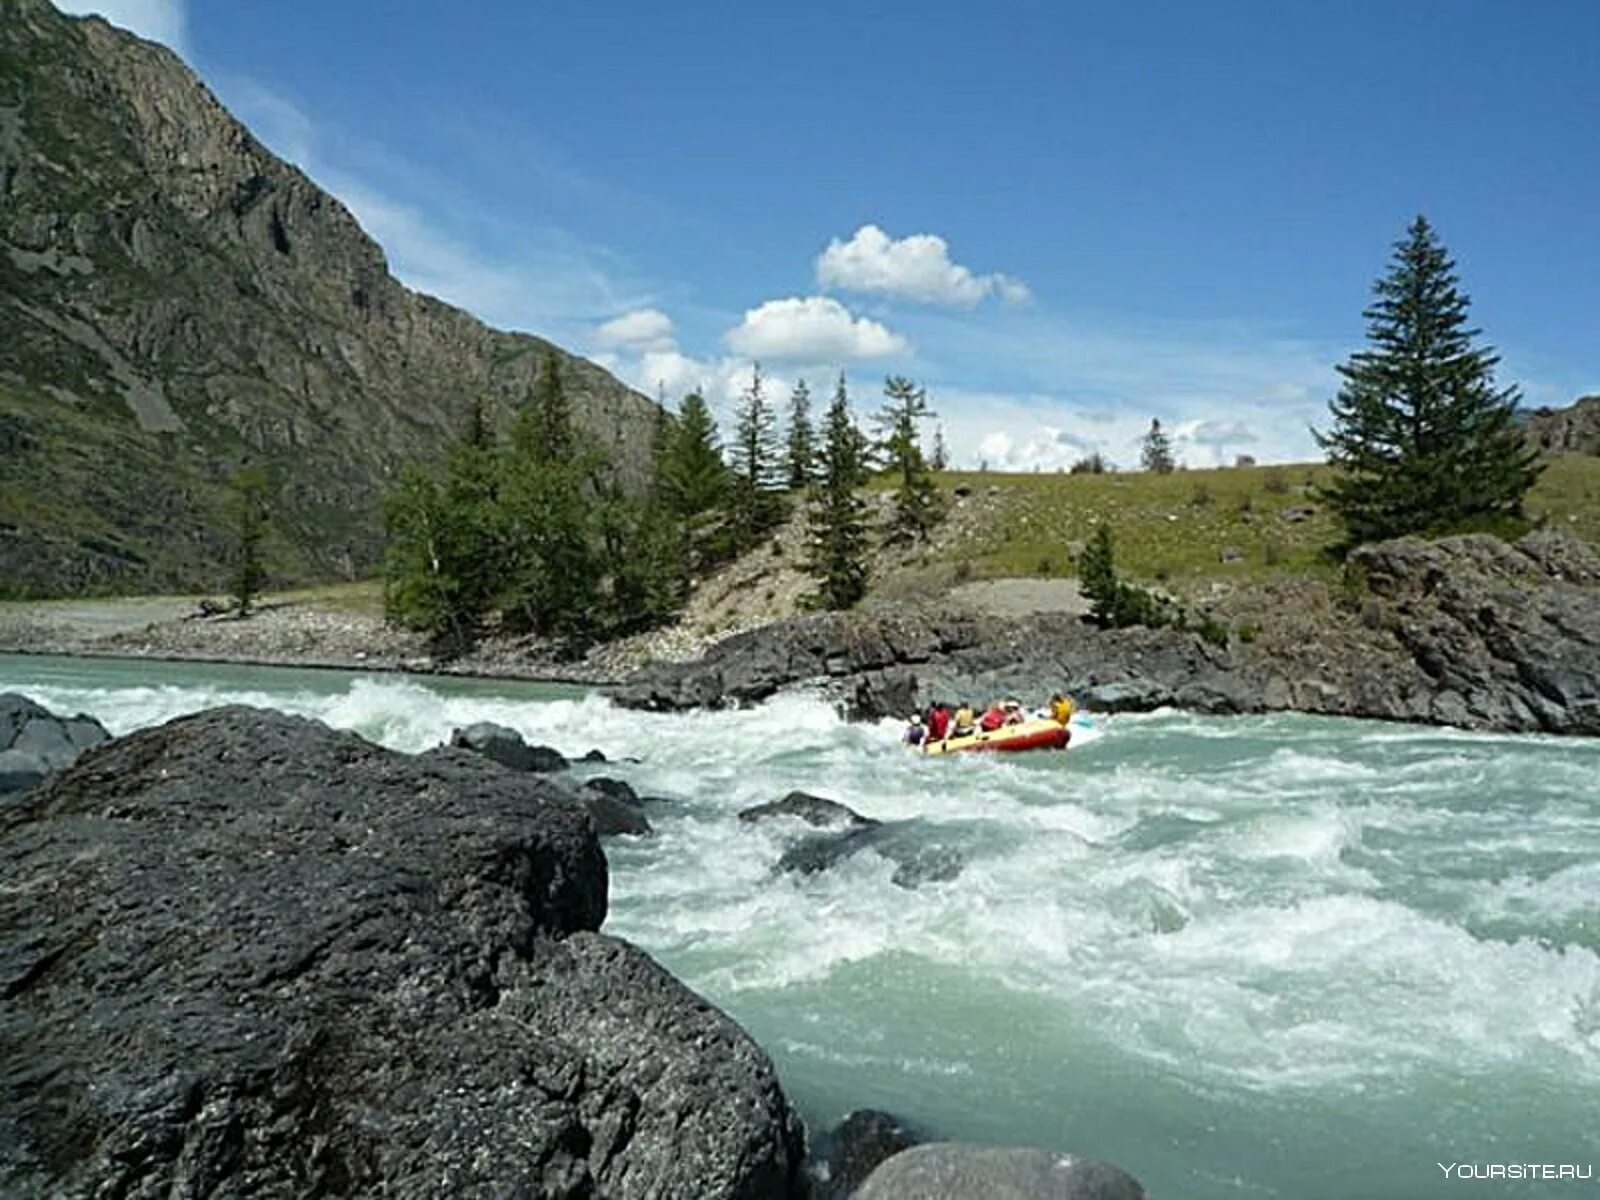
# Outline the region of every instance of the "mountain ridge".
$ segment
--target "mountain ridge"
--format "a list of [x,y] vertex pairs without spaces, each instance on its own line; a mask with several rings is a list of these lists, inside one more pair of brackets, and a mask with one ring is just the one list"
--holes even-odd
[[384,253],[343,204],[258,141],[174,53],[94,18],[66,18],[44,0],[0,0],[0,498],[0,588],[16,595],[216,587],[225,568],[225,480],[243,462],[263,465],[272,480],[273,568],[282,581],[351,577],[374,569],[381,549],[380,496],[404,465],[437,457],[479,399],[501,425],[529,393],[547,354],[554,354],[578,423],[607,446],[625,479],[642,476],[655,407],[597,366],[534,335],[495,330],[459,308],[405,287],[390,274]]

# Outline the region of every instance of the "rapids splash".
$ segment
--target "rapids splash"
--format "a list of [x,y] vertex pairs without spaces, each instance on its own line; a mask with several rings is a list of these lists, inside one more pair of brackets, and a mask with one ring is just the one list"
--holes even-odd
[[[21,690],[58,711],[89,711],[118,733],[219,703],[258,703],[317,718],[406,751],[422,750],[471,720],[494,719],[573,756],[597,746],[640,791],[674,799],[652,810],[655,838],[611,841],[611,932],[633,939],[742,1022],[775,1058],[790,1094],[815,1126],[865,1104],[884,1108],[943,1136],[1035,1143],[1090,1152],[1127,1166],[1158,1196],[1194,1199],[1585,1195],[1583,1183],[1442,1173],[1437,1163],[1590,1163],[1600,1155],[1600,745],[1294,717],[1211,719],[1175,714],[1105,717],[1066,754],[921,759],[897,747],[898,726],[847,726],[819,699],[791,695],[752,711],[688,716],[623,712],[576,688],[208,666],[0,658],[0,690]],[[960,848],[968,864],[958,879],[907,890],[891,884],[892,864],[865,854],[806,879],[771,874],[788,830],[741,825],[733,814],[796,787],[836,798],[875,818],[912,821],[919,836]]]

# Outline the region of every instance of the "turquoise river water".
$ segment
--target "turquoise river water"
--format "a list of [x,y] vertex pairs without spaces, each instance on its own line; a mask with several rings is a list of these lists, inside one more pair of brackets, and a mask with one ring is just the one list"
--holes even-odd
[[[739,1020],[773,1056],[789,1094],[813,1126],[827,1126],[853,1107],[882,1107],[939,1136],[1040,1144],[1096,1154],[1132,1170],[1159,1200],[1370,1200],[1468,1196],[1600,1196],[1600,1155],[1600,744],[1288,716],[1224,719],[1172,714],[1099,717],[1062,753],[923,760],[900,751],[894,726],[847,726],[819,699],[794,695],[748,711],[690,715],[629,714],[577,688],[243,667],[0,657],[0,690],[19,690],[60,711],[92,713],[118,734],[221,702],[245,702],[312,716],[402,750],[422,750],[471,720],[494,719],[573,756],[594,747],[639,762],[603,768],[673,802],[651,809],[655,837],[611,842],[611,932],[634,941]],[[966,856],[960,878],[907,891],[890,883],[893,864],[867,853],[812,878],[772,875],[787,830],[741,826],[735,812],[796,788],[832,796],[875,818],[915,820],[920,836]],[[1571,1165],[1590,1179],[1512,1182],[1459,1177],[1515,1164]]]

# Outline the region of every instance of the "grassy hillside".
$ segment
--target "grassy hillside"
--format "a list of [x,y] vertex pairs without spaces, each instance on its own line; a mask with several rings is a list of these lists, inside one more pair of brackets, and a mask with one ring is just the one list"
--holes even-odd
[[[981,518],[961,521],[964,532],[952,540],[941,539],[921,565],[945,577],[984,578],[1074,575],[1073,556],[1103,519],[1115,533],[1119,568],[1126,574],[1184,591],[1215,581],[1260,582],[1292,578],[1331,577],[1338,570],[1323,552],[1340,534],[1335,519],[1316,498],[1313,490],[1328,479],[1328,469],[1319,463],[1181,471],[1165,475],[1121,473],[1103,475],[946,473],[939,479],[955,514],[976,505]],[[1600,456],[1554,455],[1528,501],[1529,516],[1600,543]]]

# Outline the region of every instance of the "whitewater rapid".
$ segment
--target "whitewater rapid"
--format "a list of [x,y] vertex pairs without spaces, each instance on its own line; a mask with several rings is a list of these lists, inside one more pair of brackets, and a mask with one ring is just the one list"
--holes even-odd
[[[1600,745],[1298,717],[1202,718],[1173,713],[1095,718],[1067,753],[922,759],[900,749],[896,724],[847,725],[819,698],[792,694],[750,711],[692,715],[632,714],[579,690],[502,683],[233,668],[0,658],[0,690],[22,690],[56,711],[89,711],[117,734],[219,703],[258,703],[313,717],[409,752],[429,748],[466,723],[492,719],[575,757],[598,747],[651,804],[652,838],[611,840],[611,933],[632,939],[741,1021],[774,1056],[790,1094],[815,1124],[862,1105],[881,1106],[943,1135],[1055,1145],[1117,1160],[1161,1197],[1542,1195],[1539,1186],[1444,1179],[1437,1161],[1600,1162]],[[815,877],[774,876],[772,867],[796,829],[737,822],[736,812],[794,789],[831,797],[964,857],[960,877],[909,891],[890,882],[895,864],[864,852]]]

